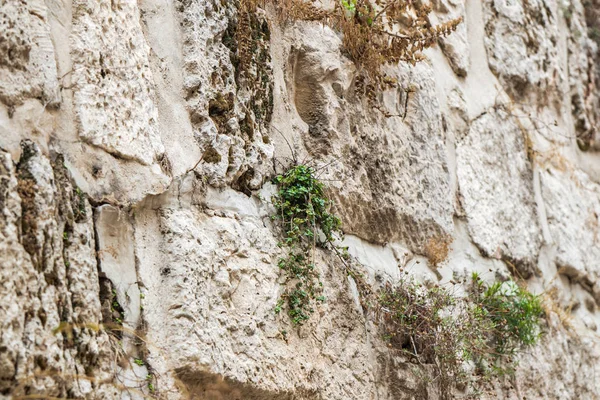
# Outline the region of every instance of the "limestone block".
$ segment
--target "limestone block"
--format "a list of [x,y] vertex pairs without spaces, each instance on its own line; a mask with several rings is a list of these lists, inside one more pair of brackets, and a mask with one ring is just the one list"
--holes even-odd
[[114,1],[106,0],[90,2],[85,0],[75,0],[73,6],[73,26],[71,36],[72,80],[79,135],[83,140],[98,147],[115,156],[149,165],[159,160],[164,151],[158,128],[158,113],[154,103],[153,80],[148,58],[149,48],[145,40],[140,24],[137,2],[132,0],[122,0]]
[[118,301],[124,311],[124,325],[133,330],[137,329],[140,319],[140,292],[137,282],[137,275],[133,239],[133,230],[127,214],[115,207],[108,205],[104,205],[96,209],[95,222],[96,231],[98,236],[98,247],[100,262],[100,271],[112,282],[112,286],[116,292]]
[[561,170],[549,167],[541,172],[542,195],[544,200],[550,233],[557,250],[556,257],[557,266],[562,273],[583,284],[591,292],[594,284],[600,276],[600,186],[591,180],[586,174],[579,170]]
[[[298,334],[285,315],[275,315],[274,310],[282,288],[276,263],[281,254],[271,230],[260,220],[247,215],[241,219],[207,215],[194,208],[168,206],[156,211],[136,215],[136,253],[144,267],[140,272],[140,279],[147,291],[144,301],[144,318],[147,324],[151,366],[166,378],[171,373],[190,390],[213,390],[227,394],[229,384],[242,393],[262,393],[260,398],[271,399],[289,398],[312,399],[317,392],[330,399],[369,399],[374,390],[374,365],[364,362],[372,352],[362,319],[351,295],[347,277],[335,263],[335,258],[319,253],[317,264],[325,282],[324,294],[328,300],[319,306],[308,324]],[[213,387],[211,381],[219,376],[225,379],[220,387]],[[169,389],[168,379],[161,379],[163,391]],[[197,381],[205,382],[207,386],[197,387]],[[242,206],[240,198],[240,207],[246,209],[255,205]]]
[[472,122],[467,136],[457,143],[457,174],[462,206],[466,215],[470,234],[477,245],[487,257],[506,259],[522,266],[517,265],[523,275],[528,276],[534,271],[541,240],[533,189],[533,176],[531,166],[527,158],[522,132],[517,124],[502,111],[490,111]]
[[340,39],[333,31],[318,24],[297,25],[292,41],[294,52],[291,57],[293,75],[290,80],[289,95],[301,120],[308,125],[308,132],[302,134],[302,140],[308,154],[305,158],[317,166],[321,178],[329,184],[336,201],[336,209],[342,218],[346,232],[379,244],[400,240],[406,243],[410,249],[423,254],[425,245],[432,237],[441,240],[452,232],[452,200],[440,107],[437,97],[433,69],[426,61],[413,67],[404,63],[388,71],[389,76],[398,80],[400,87],[383,92],[377,100],[389,115],[373,109],[363,93],[355,87],[356,72],[351,62],[342,56]]
[[555,88],[560,83],[557,79],[561,77],[558,50],[558,4],[551,0],[540,0],[524,2],[515,2],[508,0],[487,0],[483,2],[484,8],[485,42],[490,68],[499,78],[506,90],[512,95],[521,96],[529,89],[534,88],[542,90]]
[[47,105],[54,106],[60,102],[59,87],[54,49],[51,39],[48,23],[48,10],[43,0],[23,1],[3,1],[0,5],[0,101],[9,106],[16,106],[22,103],[26,98],[37,98]]
[[183,87],[196,141],[204,152],[209,151],[212,156],[198,166],[198,170],[205,174],[210,185],[217,187],[229,185],[247,194],[252,190],[259,189],[272,171],[273,146],[268,139],[268,131],[265,127],[270,121],[272,105],[272,81],[268,35],[269,25],[265,22],[253,35],[265,36],[255,50],[262,59],[251,71],[259,82],[259,87],[246,87],[252,83],[251,79],[241,80],[239,66],[232,63],[238,55],[235,32],[238,17],[232,2],[189,2],[179,0],[175,4],[181,27],[183,67]]
[[448,36],[439,40],[440,47],[447,58],[454,72],[461,77],[465,77],[469,71],[470,63],[470,48],[467,35],[467,26],[465,5],[463,0],[437,0],[433,2],[436,12],[434,20],[436,24],[444,23],[450,20],[463,17],[463,21],[457,28],[455,32]]
[[[10,155],[1,151],[0,158],[0,280],[0,350],[0,389],[16,396],[25,394],[58,397],[69,396],[92,399],[114,398],[115,387],[99,383],[112,376],[108,362],[113,356],[108,336],[100,327],[100,304],[91,208],[86,199],[79,196],[71,183],[71,179],[59,159],[53,164],[32,142],[26,141],[23,145],[22,157],[17,167],[13,166]],[[82,371],[95,375],[98,381],[87,379]]]

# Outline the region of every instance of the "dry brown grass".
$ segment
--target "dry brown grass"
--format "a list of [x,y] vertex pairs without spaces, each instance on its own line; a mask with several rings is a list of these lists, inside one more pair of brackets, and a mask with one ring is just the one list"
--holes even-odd
[[274,7],[281,23],[291,20],[319,21],[343,34],[343,51],[358,67],[360,82],[366,96],[372,99],[376,93],[398,83],[386,76],[382,69],[384,65],[406,62],[414,64],[424,59],[423,50],[433,46],[438,39],[451,34],[463,20],[458,18],[433,27],[427,19],[432,10],[430,6],[408,0],[337,0],[333,9],[327,10],[315,6],[312,2],[303,0],[241,0],[239,8],[240,12],[240,20],[238,25],[240,64],[243,67],[252,46],[249,30],[249,17],[259,6],[265,7],[267,2]]
[[450,251],[450,247],[452,243],[452,238],[446,235],[432,237],[426,242],[424,250],[426,256],[431,264],[436,267],[447,259],[448,255]]
[[561,307],[559,303],[558,296],[558,287],[553,287],[544,293],[542,297],[542,305],[544,312],[547,316],[553,314],[557,316],[562,326],[569,332],[573,332],[573,327],[572,323],[573,317],[571,314],[572,305],[566,308]]

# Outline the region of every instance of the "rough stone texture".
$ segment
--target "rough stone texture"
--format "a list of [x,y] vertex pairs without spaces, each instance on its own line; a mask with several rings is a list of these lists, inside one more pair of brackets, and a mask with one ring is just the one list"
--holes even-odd
[[[235,2],[215,0],[0,1],[0,396],[36,395],[61,398],[258,399],[398,399],[464,397],[467,393],[442,393],[430,365],[419,366],[388,347],[372,317],[362,311],[360,281],[347,275],[334,255],[321,249],[315,254],[326,298],[303,328],[293,328],[286,316],[273,313],[283,282],[278,267],[280,231],[270,219],[274,186],[267,181],[296,160],[314,166],[336,203],[334,210],[342,219],[349,253],[363,264],[365,278],[373,285],[397,281],[403,271],[423,281],[444,284],[477,271],[489,281],[521,275],[532,291],[544,294],[548,314],[541,343],[522,354],[516,376],[482,388],[481,398],[598,399],[600,296],[600,159],[597,153],[596,45],[586,2],[433,0],[432,24],[463,15],[467,20],[420,64],[387,67],[387,73],[400,84],[370,100],[357,80],[357,67],[344,56],[339,34],[317,22],[280,21],[269,6],[252,16],[238,15]],[[440,244],[447,247],[446,259],[432,265]],[[235,31],[246,25],[251,47]],[[317,2],[331,8],[333,1]]]
[[[541,173],[542,194],[544,199],[550,232],[557,252],[556,261],[560,272],[574,280],[578,281],[591,292],[599,277],[600,257],[600,186],[590,180],[589,176],[578,170],[570,170],[562,171],[552,168],[548,168]],[[595,294],[599,298],[600,293]]]
[[286,93],[282,93],[281,103],[291,102],[301,118],[293,120],[302,132],[303,149],[297,151],[297,158],[309,159],[319,169],[324,180],[330,180],[337,202],[337,210],[346,222],[345,231],[378,243],[398,240],[407,241],[411,249],[422,252],[426,242],[433,237],[442,237],[452,232],[452,210],[447,163],[444,153],[442,121],[433,81],[433,70],[425,62],[414,67],[402,66],[388,73],[403,83],[399,89],[384,93],[381,98],[383,106],[392,116],[386,119],[381,112],[367,112],[365,95],[357,90],[352,79],[353,66],[341,56],[339,38],[329,29],[317,24],[307,24],[290,33],[292,66]]
[[511,117],[501,110],[488,112],[472,122],[467,136],[457,143],[457,174],[462,206],[467,217],[469,230],[474,241],[488,257],[505,259],[516,264],[521,273],[527,277],[534,271],[541,238],[536,216],[531,165],[528,161],[523,138],[523,133]]
[[571,101],[571,110],[574,120],[576,134],[581,148],[585,150],[589,148],[598,150],[598,127],[600,116],[597,97],[594,93],[598,91],[596,73],[597,67],[595,62],[597,46],[586,33],[586,24],[584,6],[578,2],[570,5],[565,11],[566,21],[569,26],[570,34],[568,40],[569,82]]
[[414,251],[423,253],[424,245],[433,238],[441,238],[452,234],[452,201],[447,160],[444,151],[444,133],[433,81],[433,72],[427,64],[423,63],[414,68],[401,69],[398,75],[399,81],[404,82],[415,93],[399,91],[384,94],[384,102],[390,111],[398,116],[386,118],[379,115],[366,125],[359,122],[365,114],[352,115],[349,122],[350,132],[340,138],[348,154],[343,175],[323,175],[344,180],[344,185],[333,183],[339,188],[340,212],[348,222],[348,231],[366,239],[382,243],[399,240],[405,243]]
[[[566,329],[556,314],[552,313],[548,316],[549,332],[545,348],[539,347],[534,349],[522,359],[520,368],[516,376],[517,385],[514,390],[501,394],[507,397],[518,398],[558,399],[565,398],[594,398],[597,390],[597,383],[600,376],[600,371],[597,367],[600,357],[600,351],[597,340],[594,336],[588,336],[578,337]],[[555,370],[552,365],[560,365],[560,370]],[[535,379],[544,375],[547,379]]]
[[117,301],[124,310],[124,316],[123,325],[133,330],[138,328],[140,317],[140,292],[137,282],[137,276],[135,256],[133,245],[133,230],[128,215],[118,208],[108,205],[104,205],[96,209],[95,223],[96,231],[98,236],[97,247],[100,265],[100,272],[112,282],[112,286],[116,292]]
[[60,160],[52,167],[49,161],[33,143],[24,143],[23,154],[16,169],[9,154],[2,152],[0,205],[2,209],[0,251],[2,289],[0,293],[0,321],[2,334],[0,338],[0,391],[5,394],[87,398],[110,398],[115,389],[102,384],[102,380],[112,377],[110,362],[112,353],[108,335],[99,328],[101,318],[93,226],[91,222],[91,208],[86,199],[79,198]]
[[[178,1],[176,7],[182,30],[183,42],[183,88],[196,140],[204,152],[204,162],[198,167],[213,186],[220,187],[232,185],[242,191],[260,189],[270,171],[273,154],[273,147],[268,138],[268,134],[261,126],[261,118],[269,122],[272,105],[268,106],[268,98],[259,101],[265,101],[262,118],[256,107],[256,99],[244,89],[251,83],[240,79],[239,72],[232,62],[234,56],[228,45],[235,45],[235,10],[232,3],[215,1],[209,2],[198,2]],[[258,68],[267,69],[270,56],[268,47],[255,50],[264,53]],[[268,97],[270,92],[270,83],[266,82],[266,87],[256,93]],[[268,74],[262,75],[260,71],[255,71],[256,78],[272,79]]]
[[[593,40],[593,45],[589,47],[590,57],[590,66],[593,72],[592,76],[588,78],[588,82],[593,80],[595,88],[600,87],[600,54],[600,3],[596,0],[591,0],[584,2],[584,13],[587,26],[587,31],[589,38]],[[600,109],[600,100],[592,95],[588,102],[591,106],[591,111],[595,118],[595,125],[591,125],[591,129],[588,133],[589,138],[583,138],[589,140],[589,146],[595,150],[600,150],[600,125],[599,127],[600,118],[598,110]]]
[[54,49],[51,41],[47,17],[48,10],[43,0],[36,0],[26,2],[5,0],[0,3],[0,101],[10,106],[20,105],[24,99],[32,97],[38,99],[48,106],[56,105],[59,100],[57,69],[54,60]]
[[[259,214],[252,214],[253,199],[238,203],[237,209],[202,211],[186,201],[178,203],[164,197],[161,201],[168,203],[155,210],[149,210],[136,216],[136,251],[144,268],[139,274],[147,293],[143,303],[149,341],[157,346],[151,346],[151,363],[162,375],[173,369],[177,378],[188,388],[214,374],[226,376],[241,386],[248,385],[270,393],[265,399],[286,398],[286,393],[295,392],[302,398],[314,398],[317,392],[326,398],[346,398],[367,399],[375,388],[374,366],[362,362],[372,351],[362,317],[352,304],[341,270],[333,267],[331,255],[319,262],[328,282],[324,295],[331,300],[318,310],[313,321],[301,330],[300,336],[283,334],[283,330],[291,328],[272,312],[281,290],[278,280],[279,275],[273,265],[281,254],[269,227],[265,227],[261,217],[268,221],[264,208]],[[193,189],[188,186],[183,192],[167,195],[186,198]],[[157,244],[156,237],[159,233],[161,239]]]
[[130,0],[88,2],[84,0],[73,2],[72,61],[72,83],[75,89],[74,100],[79,126],[79,135],[83,140],[100,147],[111,154],[148,165],[159,159],[164,152],[158,129],[158,115],[154,101],[152,74],[149,66],[148,55],[149,49],[141,30],[137,2]]
[[[460,77],[465,77],[469,71],[470,63],[470,51],[467,34],[467,23],[461,23],[453,34],[448,37],[440,39],[439,44],[444,54],[447,58],[454,72]],[[456,18],[466,18],[465,4],[463,0],[438,0],[433,2],[436,11],[441,15],[434,20],[436,24],[443,23]]]
[[552,89],[556,86],[558,78],[562,78],[560,70],[557,44],[558,40],[558,3],[553,1],[538,1],[516,2],[508,0],[484,0],[485,40],[486,48],[488,53],[490,69],[498,76],[509,93],[514,96],[520,97],[533,87],[542,91]]

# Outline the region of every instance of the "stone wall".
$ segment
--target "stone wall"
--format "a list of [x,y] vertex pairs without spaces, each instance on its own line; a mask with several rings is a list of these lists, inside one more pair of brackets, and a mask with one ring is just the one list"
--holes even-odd
[[[235,30],[238,18],[235,2],[215,0],[5,0],[0,7],[0,398],[173,399],[383,399],[441,398],[439,386],[415,373],[410,360],[388,347],[373,321],[363,313],[355,282],[348,277],[334,255],[320,249],[316,254],[327,300],[300,329],[273,311],[283,287],[276,261],[282,254],[269,200],[275,189],[269,180],[296,159],[317,167],[343,223],[349,252],[361,262],[372,282],[396,281],[402,268],[420,279],[446,284],[478,270],[487,281],[517,277],[546,299],[545,333],[540,343],[522,354],[516,374],[481,388],[478,398],[586,399],[600,397],[600,312],[600,157],[598,141],[598,27],[587,1],[433,0],[432,24],[462,16],[465,20],[455,33],[425,52],[426,60],[415,65],[390,66],[387,71],[400,85],[377,95],[384,113],[373,109],[356,88],[356,66],[344,56],[340,35],[319,22],[279,22],[270,6],[253,17],[251,27],[256,43],[249,72],[240,77]],[[430,260],[432,243],[451,243],[447,260],[435,265]]]

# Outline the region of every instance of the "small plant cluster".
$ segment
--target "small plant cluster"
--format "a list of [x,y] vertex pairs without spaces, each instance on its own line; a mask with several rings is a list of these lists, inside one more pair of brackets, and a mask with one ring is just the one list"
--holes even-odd
[[273,179],[279,189],[272,199],[276,212],[271,218],[279,221],[282,231],[281,247],[286,247],[287,255],[279,260],[278,265],[285,277],[286,288],[276,306],[276,314],[285,309],[295,326],[306,322],[312,313],[314,301],[324,301],[321,282],[315,264],[315,252],[318,247],[330,249],[338,255],[348,274],[353,277],[360,293],[363,309],[377,318],[391,347],[399,350],[412,357],[421,365],[433,365],[437,375],[433,379],[438,381],[444,394],[452,393],[449,388],[468,384],[471,374],[466,370],[469,364],[475,367],[475,372],[487,380],[511,373],[517,364],[514,357],[522,348],[535,344],[540,337],[540,323],[543,313],[541,298],[532,294],[512,280],[487,284],[475,273],[470,277],[465,296],[458,296],[443,286],[422,284],[406,276],[394,285],[388,284],[377,291],[367,282],[344,248],[334,244],[335,238],[343,238],[340,219],[331,212],[333,202],[327,198],[323,184],[318,179],[314,168],[304,165],[295,165]]
[[446,260],[450,251],[450,247],[452,243],[452,238],[447,235],[437,235],[429,238],[425,244],[424,249],[424,254],[430,262],[432,266],[437,267]]
[[492,343],[495,351],[494,355],[513,355],[524,346],[534,345],[540,337],[540,320],[543,314],[542,302],[539,296],[534,295],[513,281],[497,282],[487,286],[475,272],[472,277],[473,283],[471,292],[476,301],[477,310],[489,320],[493,331]]
[[115,289],[112,289],[111,293],[112,297],[111,298],[110,309],[112,318],[115,323],[119,325],[123,325],[123,322],[125,318],[124,310],[118,301],[117,297],[117,293]]
[[[424,2],[416,2],[409,0],[336,0],[334,9],[327,10],[316,6],[310,1],[298,0],[240,0],[240,11],[247,15],[253,14],[258,6],[264,6],[268,2],[272,4],[282,20],[291,19],[295,20],[320,21],[342,34],[343,48],[346,54],[359,68],[358,88],[362,87],[369,98],[373,98],[377,92],[398,84],[395,80],[386,76],[381,69],[385,65],[393,65],[402,61],[414,64],[424,59],[422,51],[434,45],[439,39],[447,36],[454,31],[461,22],[462,18],[453,19],[443,24],[432,26],[427,19],[433,8]],[[252,44],[246,39],[246,44],[240,48],[240,53],[247,53]]]
[[428,287],[407,278],[402,280],[395,286],[388,285],[380,292],[378,311],[391,346],[400,349],[416,359],[418,363],[436,365],[437,377],[444,388],[459,384],[463,385],[469,380],[465,370],[466,363],[473,362],[485,380],[513,372],[516,362],[513,357],[523,347],[536,343],[540,334],[540,320],[543,314],[540,298],[532,294],[512,281],[502,282],[487,285],[474,273],[467,297],[458,297],[439,285]]
[[276,312],[280,312],[283,307],[287,305],[287,311],[294,324],[301,324],[305,322],[313,311],[312,300],[324,301],[321,291],[322,284],[315,266],[315,251],[317,246],[324,247],[332,244],[335,234],[340,234],[341,220],[329,211],[334,203],[326,197],[323,184],[315,176],[315,170],[309,166],[297,165],[282,174],[275,177],[274,181],[278,186],[278,191],[271,199],[277,212],[272,218],[280,221],[283,232],[283,239],[281,246],[287,248],[288,253],[286,257],[279,259],[278,266],[285,274],[288,287],[278,303]]

